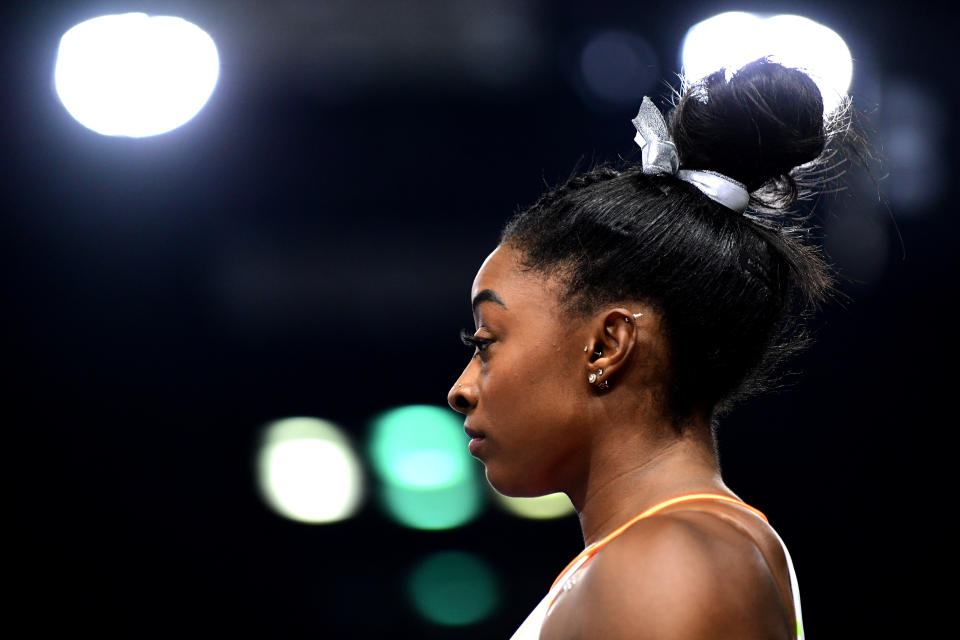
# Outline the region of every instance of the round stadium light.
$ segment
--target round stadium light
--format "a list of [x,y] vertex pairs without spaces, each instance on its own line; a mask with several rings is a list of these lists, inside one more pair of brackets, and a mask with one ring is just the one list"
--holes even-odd
[[308,523],[327,523],[347,519],[360,508],[364,495],[363,470],[360,461],[342,430],[331,423],[311,417],[295,417],[275,421],[265,428],[257,460],[258,485],[265,502],[277,513],[290,519]]
[[66,110],[80,123],[98,133],[113,136],[143,137],[165,133],[187,122],[197,114],[211,95],[219,76],[219,60],[216,47],[211,37],[197,26],[178,17],[129,13],[97,17],[75,25],[62,36],[55,65],[54,80],[55,89]]
[[823,97],[825,113],[831,113],[846,95],[852,79],[853,67],[850,51],[843,39],[831,29],[802,16],[792,15],[779,15],[764,17],[742,12],[727,12],[702,21],[691,28],[685,38],[682,51],[682,65],[685,81],[692,82],[722,68],[726,68],[728,77],[748,62],[765,56],[786,66],[802,69],[817,83]]

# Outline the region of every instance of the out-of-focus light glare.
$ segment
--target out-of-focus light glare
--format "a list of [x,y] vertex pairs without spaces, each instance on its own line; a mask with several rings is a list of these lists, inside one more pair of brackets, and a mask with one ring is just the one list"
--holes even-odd
[[460,419],[449,410],[427,405],[411,405],[384,412],[374,420],[370,444],[370,454],[375,469],[387,483],[410,488],[441,488],[462,483],[474,465],[468,451],[467,442]]
[[264,500],[276,513],[294,520],[310,523],[326,523],[345,519],[354,514],[361,504],[364,492],[362,466],[348,440],[338,428],[332,424],[315,418],[299,417],[276,421],[266,427],[257,459],[258,484]]
[[780,15],[764,18],[744,12],[727,12],[702,21],[691,28],[685,38],[682,50],[683,73],[687,82],[693,82],[721,68],[726,68],[728,77],[747,62],[766,56],[786,66],[799,68],[807,72],[820,88],[823,97],[825,113],[832,112],[846,95],[852,79],[853,67],[850,51],[843,39],[831,29],[802,16],[792,15]]
[[507,511],[519,517],[534,519],[549,519],[563,517],[574,513],[574,507],[565,493],[555,493],[533,498],[517,498],[505,496],[495,492],[499,504]]
[[399,523],[412,528],[436,530],[460,526],[477,516],[482,507],[483,495],[478,476],[479,469],[469,454],[460,418],[450,410],[430,405],[410,405],[385,411],[373,420],[368,447],[370,460],[382,484],[379,493],[384,511]]
[[640,36],[620,31],[605,31],[597,34],[589,40],[580,53],[579,68],[583,85],[593,97],[615,105],[627,105],[638,104],[649,88],[659,77],[659,64],[653,48]]
[[908,82],[892,80],[884,87],[881,105],[881,137],[885,154],[884,165],[889,175],[882,184],[897,215],[916,215],[930,210],[945,192],[947,183],[945,168],[951,164],[945,159],[943,132],[949,129],[945,108],[928,90]]
[[57,94],[68,112],[80,123],[98,133],[114,136],[145,137],[167,132],[187,122],[197,114],[210,97],[218,79],[219,61],[216,47],[211,37],[197,26],[181,18],[170,16],[148,16],[142,12],[97,17],[75,25],[62,36],[55,65],[54,82]]
[[448,626],[462,626],[477,623],[490,615],[499,603],[496,576],[486,563],[475,555],[457,551],[445,551],[432,554],[421,561],[412,570],[408,579],[407,590],[414,607],[421,616],[436,624]]
[[477,481],[471,478],[459,483],[438,488],[414,488],[389,484],[383,484],[379,490],[383,509],[395,520],[406,527],[424,530],[441,530],[454,528],[466,524],[479,514],[483,505],[483,493]]

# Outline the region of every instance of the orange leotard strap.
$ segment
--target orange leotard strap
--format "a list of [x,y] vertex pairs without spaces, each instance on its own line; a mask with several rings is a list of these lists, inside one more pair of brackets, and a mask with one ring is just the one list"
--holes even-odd
[[668,507],[685,502],[704,500],[722,501],[736,504],[753,512],[765,521],[769,521],[763,513],[738,499],[723,495],[703,493],[705,494],[690,494],[672,498],[654,505],[628,521],[600,540],[588,546],[567,565],[554,582],[551,589],[563,578],[570,569],[574,565],[585,556],[592,556],[613,539],[622,533],[637,521],[653,515]]

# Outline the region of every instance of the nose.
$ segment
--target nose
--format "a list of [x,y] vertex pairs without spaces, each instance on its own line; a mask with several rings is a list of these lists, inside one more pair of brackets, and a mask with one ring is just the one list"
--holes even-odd
[[454,410],[462,414],[467,415],[476,405],[477,394],[475,384],[467,374],[470,368],[469,364],[460,377],[454,384],[447,395],[448,404]]

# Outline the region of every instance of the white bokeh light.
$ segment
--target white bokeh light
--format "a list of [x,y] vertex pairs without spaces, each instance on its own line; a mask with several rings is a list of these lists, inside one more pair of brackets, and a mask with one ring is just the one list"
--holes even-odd
[[141,137],[165,133],[187,122],[197,114],[212,94],[219,75],[219,59],[213,39],[197,26],[178,17],[129,13],[97,17],[75,25],[62,36],[55,65],[54,82],[56,91],[66,110],[81,124],[103,135]]
[[805,17],[794,15],[780,15],[764,17],[742,12],[727,12],[702,21],[689,30],[683,43],[682,56],[683,73],[688,83],[697,80],[721,68],[726,68],[728,76],[750,61],[766,56],[786,66],[799,68],[807,72],[820,88],[824,101],[825,114],[833,111],[846,95],[852,79],[853,67],[850,51],[843,39],[834,31]]
[[330,423],[314,418],[299,417],[280,420],[270,424],[266,429],[257,462],[258,482],[261,493],[268,505],[279,514],[294,520],[311,523],[327,523],[345,519],[354,514],[361,504],[364,494],[362,466],[352,447],[340,430]]
[[500,506],[510,513],[519,517],[533,519],[550,519],[564,517],[575,513],[574,507],[567,496],[562,493],[555,493],[533,498],[518,498],[505,496],[494,491],[495,496]]

